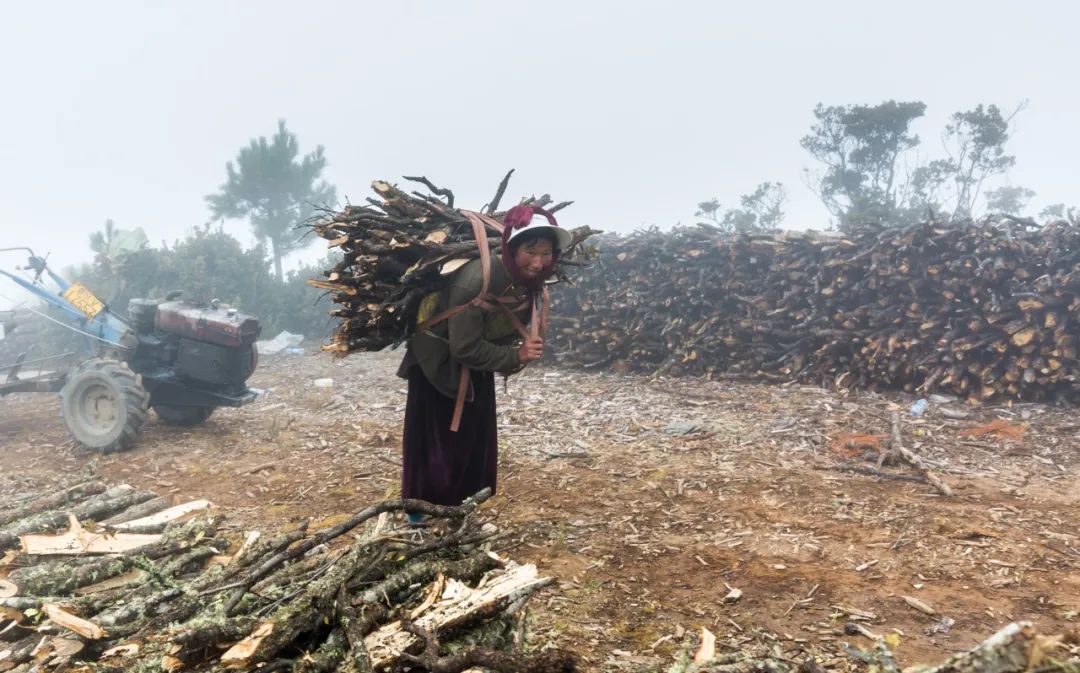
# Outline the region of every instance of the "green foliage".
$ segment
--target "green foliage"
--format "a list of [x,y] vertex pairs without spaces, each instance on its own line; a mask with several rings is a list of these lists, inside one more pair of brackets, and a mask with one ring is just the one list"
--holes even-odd
[[120,290],[116,283],[117,279],[114,272],[125,260],[130,255],[144,249],[148,244],[148,239],[142,228],[130,230],[117,229],[112,219],[107,219],[102,230],[92,233],[89,238],[90,248],[95,253],[94,265],[104,271],[103,281],[97,289],[98,296],[109,302]]
[[254,309],[261,299],[272,292],[272,281],[265,261],[265,252],[261,245],[245,251],[238,240],[223,231],[212,232],[198,230],[169,250],[159,250],[155,282],[152,286],[156,294],[161,295],[171,290],[182,290],[185,297],[199,301],[217,299],[245,310]]
[[[125,255],[121,263],[115,266],[101,264],[85,265],[65,272],[68,279],[81,281],[107,302],[112,310],[125,315],[129,300],[136,297],[162,299],[170,292],[181,291],[183,298],[202,303],[215,299],[261,319],[264,337],[271,338],[283,329],[318,340],[327,337],[333,329],[328,314],[331,304],[322,291],[307,284],[307,280],[321,275],[321,270],[334,264],[333,258],[290,272],[280,283],[273,275],[262,244],[246,250],[235,237],[223,231],[199,228],[172,245],[155,248],[147,247]],[[109,297],[103,296],[100,288],[115,288]]]
[[784,218],[783,206],[787,198],[787,193],[782,183],[763,182],[752,192],[740,197],[740,207],[726,210],[721,215],[721,205],[716,197],[708,201],[699,203],[696,215],[707,219],[711,225],[719,227],[723,232],[731,234],[756,234],[777,231]]
[[314,265],[306,265],[295,271],[289,273],[277,291],[274,312],[270,317],[277,330],[271,336],[281,330],[285,330],[310,337],[322,339],[329,336],[334,326],[329,313],[332,303],[325,291],[313,287],[307,283],[308,279],[320,277],[323,270],[333,267],[338,260],[329,255],[324,261]]
[[1020,215],[1026,207],[1028,203],[1035,195],[1034,191],[1023,187],[1006,186],[987,191],[985,195],[988,211],[992,213],[998,213],[1010,215]]
[[[246,251],[235,238],[224,232],[199,229],[171,247],[152,248],[146,247],[127,254],[115,265],[96,263],[92,266],[74,270],[70,275],[84,283],[109,304],[112,309],[123,314],[130,299],[136,297],[161,298],[173,290],[181,290],[185,298],[197,301],[216,299],[239,308],[258,306],[260,299],[269,294],[274,282],[269,272],[264,249],[260,245]],[[111,292],[104,294],[102,288],[112,288]]]
[[[932,207],[939,211],[951,212],[954,218],[971,217],[986,180],[1002,174],[1015,165],[1015,156],[1006,154],[1005,146],[1010,137],[1010,124],[1024,106],[1020,106],[1006,118],[996,105],[985,106],[980,104],[971,110],[953,113],[945,128],[943,142],[946,158],[934,160],[916,169],[912,178],[912,193],[921,203]],[[992,206],[987,203],[990,210],[1001,210]]]
[[783,206],[788,196],[782,183],[765,182],[760,184],[753,192],[740,198],[740,207],[726,212],[722,222],[734,231],[749,233],[758,233],[774,231],[778,228],[784,217]]
[[218,192],[205,197],[214,218],[248,218],[258,241],[269,242],[274,261],[276,279],[283,281],[281,258],[302,247],[296,227],[311,216],[315,207],[332,202],[335,198],[335,188],[319,178],[327,163],[322,145],[300,159],[296,135],[287,130],[285,120],[280,120],[276,134],[269,141],[265,136],[250,140],[250,144],[240,150],[235,161],[226,163],[227,179]]
[[142,227],[131,230],[116,229],[112,219],[107,219],[102,230],[91,234],[89,238],[91,250],[95,253],[95,260],[99,263],[114,264],[127,254],[144,248],[148,243],[147,237]]
[[711,200],[699,203],[697,212],[694,214],[698,217],[703,217],[708,219],[713,223],[719,224],[721,217],[721,205],[718,199],[714,196]]
[[991,195],[984,191],[986,181],[1007,172],[1015,163],[1015,158],[1004,150],[1010,137],[1012,120],[1025,106],[1021,105],[1006,117],[997,105],[982,105],[952,114],[941,137],[945,156],[911,167],[906,156],[920,144],[919,137],[911,132],[911,125],[925,113],[925,103],[888,101],[877,105],[817,106],[811,133],[802,139],[802,146],[825,167],[823,171],[808,175],[810,183],[844,231],[857,223],[901,223],[944,214],[957,218],[973,217],[978,198],[986,196],[989,210],[1007,213],[1024,206],[1033,193],[1023,188],[1000,188]]
[[1076,223],[1080,223],[1080,208],[1067,206],[1065,203],[1057,203],[1045,207],[1039,214],[1040,218],[1046,220],[1067,220]]
[[[262,246],[247,250],[235,238],[224,232],[201,229],[170,246],[142,249],[129,253],[115,266],[103,261],[63,270],[61,274],[70,280],[82,282],[120,316],[126,315],[128,301],[134,297],[162,299],[170,291],[181,290],[184,298],[199,302],[217,299],[259,319],[264,338],[271,338],[283,330],[303,335],[315,343],[328,339],[333,327],[329,314],[332,304],[322,291],[307,284],[307,279],[321,276],[321,271],[332,267],[337,260],[332,257],[289,273],[283,282],[278,282],[272,274]],[[66,315],[29,299],[25,305],[16,308],[14,327],[0,343],[0,365],[13,362],[19,354],[26,353],[28,358],[46,357],[72,352],[77,360],[87,355],[85,338],[63,326],[72,324]],[[61,324],[38,315],[34,311],[50,316]],[[62,363],[56,362],[45,367],[62,367]]]
[[802,147],[825,166],[824,172],[807,177],[825,205],[838,220],[842,229],[858,222],[883,222],[891,220],[897,212],[901,158],[919,144],[919,137],[910,131],[911,123],[924,115],[927,106],[921,102],[897,102],[891,100],[874,106],[862,105],[827,106],[820,104],[814,110],[815,121],[810,133],[801,140]]

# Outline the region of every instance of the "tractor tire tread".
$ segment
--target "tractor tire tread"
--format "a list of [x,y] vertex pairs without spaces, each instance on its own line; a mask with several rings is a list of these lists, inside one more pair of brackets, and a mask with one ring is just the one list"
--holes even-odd
[[[68,383],[61,392],[61,413],[74,440],[84,447],[104,454],[108,454],[127,450],[133,447],[149,416],[149,395],[143,386],[141,376],[133,372],[126,363],[106,358],[92,358],[80,364],[68,377]],[[72,421],[68,420],[65,415],[68,409],[67,397],[71,394],[69,388],[70,383],[77,380],[87,372],[93,372],[112,381],[123,397],[124,413],[124,424],[113,440],[104,445],[88,446],[81,441],[72,427]]]

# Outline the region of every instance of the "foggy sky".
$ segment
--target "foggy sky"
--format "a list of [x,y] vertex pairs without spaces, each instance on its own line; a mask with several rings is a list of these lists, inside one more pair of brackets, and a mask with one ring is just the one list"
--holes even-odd
[[[802,182],[801,170],[815,165],[798,144],[811,125],[814,104],[876,103],[888,99],[926,101],[929,111],[917,127],[925,155],[935,154],[946,116],[981,102],[1009,108],[1030,99],[1009,149],[1019,160],[1004,182],[1037,190],[1032,211],[1052,202],[1080,203],[1075,159],[1080,153],[1075,33],[1080,11],[1068,2],[840,2],[736,3],[702,2],[264,2],[243,2],[5,2],[0,5],[0,150],[0,246],[32,245],[59,266],[90,259],[86,236],[111,217],[119,228],[144,227],[153,243],[177,238],[209,218],[203,198],[225,179],[224,165],[254,135],[271,135],[282,117],[298,136],[303,152],[324,144],[330,165],[325,177],[354,202],[368,196],[370,180],[422,173],[455,191],[459,205],[478,208],[489,199],[506,169],[517,168],[507,199],[536,192],[577,201],[560,218],[564,225],[626,231],[642,226],[693,222],[696,203],[715,196],[728,206],[763,180],[784,181],[790,192],[788,228],[825,228],[829,215]],[[250,242],[247,223],[230,222],[227,230]],[[5,269],[21,260],[3,255]]]

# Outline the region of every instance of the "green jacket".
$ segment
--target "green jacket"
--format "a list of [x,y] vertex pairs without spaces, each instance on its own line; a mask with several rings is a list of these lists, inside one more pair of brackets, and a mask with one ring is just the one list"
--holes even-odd
[[[419,365],[425,376],[440,393],[452,398],[456,397],[462,365],[479,372],[512,373],[520,368],[515,343],[520,336],[507,316],[502,311],[488,311],[478,307],[469,307],[464,311],[413,336],[409,341],[407,351],[398,371],[399,376],[406,378],[412,365]],[[471,302],[482,290],[482,268],[479,260],[473,260],[451,275],[447,286],[440,294],[437,312]],[[524,288],[517,287],[498,256],[492,256],[489,294],[517,297],[524,301],[526,294]],[[528,322],[529,315],[519,316],[523,322]],[[468,399],[473,399],[471,390]]]

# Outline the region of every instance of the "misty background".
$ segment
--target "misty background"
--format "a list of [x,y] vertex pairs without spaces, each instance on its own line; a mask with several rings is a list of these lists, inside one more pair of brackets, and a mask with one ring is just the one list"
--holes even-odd
[[[434,3],[256,2],[116,3],[5,3],[0,32],[2,154],[0,172],[0,247],[30,245],[58,268],[94,260],[87,238],[110,218],[121,229],[143,228],[152,246],[175,241],[212,219],[205,199],[226,181],[225,165],[255,136],[273,136],[281,119],[298,138],[301,155],[323,145],[327,166],[321,177],[336,188],[338,202],[363,200],[372,179],[421,174],[454,191],[461,206],[478,208],[490,198],[506,169],[517,169],[507,197],[547,192],[576,203],[559,215],[562,224],[617,231],[694,222],[698,203],[714,197],[727,207],[765,181],[783,182],[787,190],[785,229],[827,228],[832,217],[802,177],[817,164],[799,144],[814,122],[814,105],[875,104],[889,99],[926,102],[927,112],[910,127],[922,138],[919,154],[934,155],[950,114],[985,102],[1010,111],[1026,99],[1006,148],[1018,161],[989,186],[1020,185],[1036,191],[1030,214],[1051,203],[1077,203],[1073,158],[1080,154],[1075,112],[1080,98],[1073,47],[1080,10],[1067,2],[913,2],[896,5],[860,2],[786,3],[651,3],[546,1]],[[285,258],[287,270],[322,258],[326,248],[313,240],[311,248]],[[248,246],[255,242],[248,223],[225,219],[222,229]],[[6,254],[3,268],[24,261]]]

